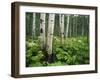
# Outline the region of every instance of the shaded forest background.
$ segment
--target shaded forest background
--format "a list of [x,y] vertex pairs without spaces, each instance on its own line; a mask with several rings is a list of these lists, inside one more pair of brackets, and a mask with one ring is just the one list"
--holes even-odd
[[40,13],[35,13],[27,12],[26,15],[26,67],[43,66],[53,66],[70,65],[76,65],[85,64],[89,64],[89,15],[85,15],[69,14],[58,14]]

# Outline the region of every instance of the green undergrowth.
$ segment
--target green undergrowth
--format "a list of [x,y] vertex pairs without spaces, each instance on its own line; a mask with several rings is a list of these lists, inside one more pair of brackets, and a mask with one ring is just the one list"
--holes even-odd
[[46,57],[45,52],[41,50],[40,46],[40,42],[39,39],[35,40],[29,39],[26,40],[26,67],[31,67],[46,66],[55,66],[70,65],[76,65],[89,64],[89,45],[88,41],[86,37],[79,37],[75,38],[77,37],[68,38],[64,40],[64,45],[61,46],[61,42],[59,41],[61,41],[59,37],[54,37],[53,40],[53,45],[52,49],[53,47],[52,56],[52,61],[50,63],[45,59],[44,58]]

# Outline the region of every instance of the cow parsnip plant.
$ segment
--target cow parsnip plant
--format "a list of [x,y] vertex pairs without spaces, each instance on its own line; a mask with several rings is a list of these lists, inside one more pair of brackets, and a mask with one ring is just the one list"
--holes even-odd
[[69,65],[78,65],[85,64],[89,64],[89,46],[88,42],[87,37],[81,36],[83,37],[74,37],[68,38],[64,40],[64,43],[63,47],[60,43],[60,38],[55,36],[54,35],[53,42],[53,50],[51,55],[52,59],[51,57],[51,62],[49,62],[44,58],[47,57],[48,57],[46,53],[46,51],[41,50],[40,46],[40,42],[39,39],[35,40],[29,39],[27,39],[26,44],[26,67],[32,67],[37,66],[35,67],[42,66],[54,66]]

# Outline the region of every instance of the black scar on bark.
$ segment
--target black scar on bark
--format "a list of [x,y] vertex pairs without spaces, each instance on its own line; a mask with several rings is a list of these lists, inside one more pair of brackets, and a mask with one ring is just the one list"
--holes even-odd
[[40,23],[41,23],[45,20],[40,19]]
[[53,22],[53,20],[50,21]]
[[40,32],[41,33],[43,33],[43,29],[41,27]]

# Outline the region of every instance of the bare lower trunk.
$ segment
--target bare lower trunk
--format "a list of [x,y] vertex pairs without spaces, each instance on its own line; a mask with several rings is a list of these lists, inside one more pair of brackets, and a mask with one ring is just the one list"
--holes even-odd
[[67,16],[67,21],[66,32],[66,39],[68,37],[69,25],[70,15]]
[[49,55],[52,54],[52,49],[53,37],[54,25],[54,20],[55,22],[54,18],[55,20],[55,14],[49,14],[48,29],[47,36],[47,51]]
[[60,15],[60,24],[61,36],[61,45],[65,44],[64,43],[64,15]]
[[45,20],[46,14],[45,13],[41,13],[40,16],[40,36],[41,40],[40,38],[41,45],[40,43],[41,47],[42,50],[45,49],[46,40],[45,39]]
[[84,36],[84,16],[82,16],[82,36]]
[[78,32],[77,27],[78,22],[77,19],[78,15],[74,15],[76,16],[75,21],[76,30],[75,31],[75,35],[77,38],[77,30]]
[[35,15],[37,14],[33,13],[33,20],[32,31],[32,39],[35,38],[35,26],[36,28],[35,21]]

